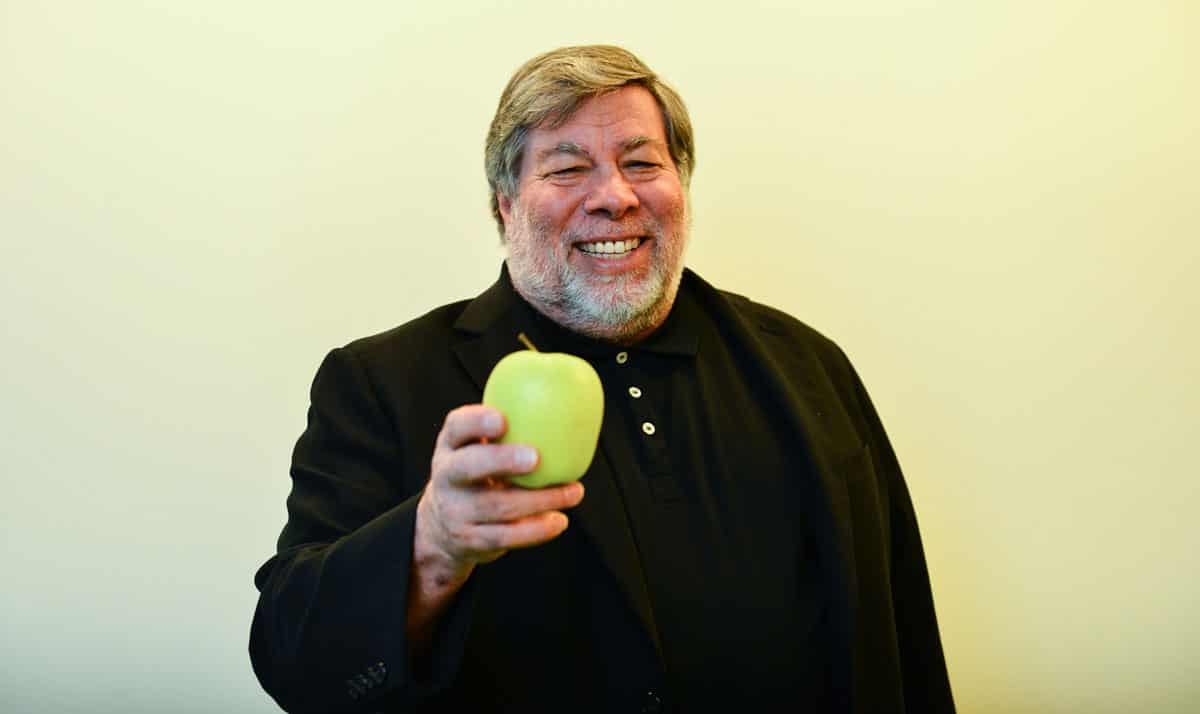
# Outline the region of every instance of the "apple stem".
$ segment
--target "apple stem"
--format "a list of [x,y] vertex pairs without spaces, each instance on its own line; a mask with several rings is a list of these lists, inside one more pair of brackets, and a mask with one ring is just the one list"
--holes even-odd
[[540,351],[536,347],[523,332],[517,334],[518,340],[521,342],[530,350],[536,352]]

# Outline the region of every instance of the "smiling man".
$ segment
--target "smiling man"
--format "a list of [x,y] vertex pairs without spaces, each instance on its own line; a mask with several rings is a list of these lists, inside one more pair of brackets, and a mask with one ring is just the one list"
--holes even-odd
[[[284,709],[297,712],[700,711],[950,712],[953,705],[916,518],[899,465],[862,382],[838,345],[789,315],[713,287],[684,267],[689,228],[688,185],[695,163],[691,125],[682,99],[635,56],[615,46],[564,47],[536,57],[517,70],[501,97],[484,149],[494,215],[508,254],[496,283],[480,295],[330,352],[314,379],[307,427],[295,446],[287,520],[274,555],[255,575],[260,594],[249,643],[259,682]],[[506,480],[534,469],[540,455],[528,445],[493,443],[505,430],[505,415],[478,402],[492,366],[515,348],[521,331],[544,349],[587,358],[601,377],[606,402],[599,446],[582,481],[527,491]]]
[[631,344],[647,336],[664,322],[674,301],[683,271],[687,232],[685,181],[672,158],[659,105],[646,87],[632,84],[587,100],[561,125],[531,129],[521,161],[518,182],[508,194],[497,191],[496,198],[509,248],[508,266],[515,289],[531,305],[562,326],[584,335]]

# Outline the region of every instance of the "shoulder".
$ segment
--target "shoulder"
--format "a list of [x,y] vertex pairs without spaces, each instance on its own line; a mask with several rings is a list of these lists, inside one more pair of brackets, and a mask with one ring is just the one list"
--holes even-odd
[[453,326],[471,301],[462,300],[435,308],[420,316],[384,331],[355,339],[343,345],[340,349],[348,352],[361,359],[370,359],[383,354],[390,354],[411,349],[416,346],[428,347],[441,341],[446,341],[453,331]]
[[797,352],[815,355],[831,376],[843,374],[849,365],[849,359],[839,344],[826,334],[807,323],[778,308],[755,301],[743,295],[722,290],[721,295],[736,312],[744,316],[748,324],[757,328],[763,344],[773,351]]
[[752,332],[764,343],[771,346],[798,348],[833,357],[842,356],[841,348],[828,336],[811,325],[776,307],[759,302],[739,293],[717,288],[703,280],[700,276],[689,270],[689,283],[696,296],[716,308],[713,312],[718,315],[725,314],[740,322],[742,327]]
[[454,325],[471,300],[463,300],[435,308],[420,316],[384,331],[351,340],[329,351],[320,371],[331,370],[338,373],[348,370],[366,375],[368,381],[378,386],[382,383],[416,374],[435,365],[447,364],[447,360],[437,358],[450,353],[453,343]]
[[826,347],[837,347],[832,339],[808,324],[790,314],[775,307],[758,302],[743,295],[725,290],[718,290],[719,295],[728,302],[732,308],[763,332]]
[[825,404],[831,414],[837,403],[860,425],[857,430],[860,434],[878,426],[878,418],[859,373],[847,354],[837,342],[808,324],[781,310],[729,291],[713,289],[710,298],[720,304],[712,312],[737,325],[728,335],[746,337],[751,354],[760,360],[762,369],[781,376],[786,381],[797,384],[809,398]]
[[810,390],[833,389],[844,401],[856,392],[858,377],[850,360],[839,344],[825,333],[787,312],[732,291],[716,288],[692,273],[688,276],[689,292],[698,299],[721,333],[721,339],[746,348],[745,354],[760,364],[761,368],[795,382],[809,385]]

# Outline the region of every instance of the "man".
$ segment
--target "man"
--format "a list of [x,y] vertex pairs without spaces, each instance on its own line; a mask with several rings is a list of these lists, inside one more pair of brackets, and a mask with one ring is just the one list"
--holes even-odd
[[[330,352],[314,379],[309,421],[294,450],[289,515],[275,554],[255,576],[260,595],[249,642],[254,669],[265,689],[288,711],[764,711],[947,712],[953,707],[915,515],[888,439],[853,367],[834,343],[787,315],[712,287],[683,267],[689,224],[687,187],[694,160],[691,126],[682,100],[637,58],[616,46],[566,47],[534,58],[517,71],[504,92],[486,142],[486,164],[495,215],[509,253],[498,282],[476,299],[442,307],[414,321]],[[489,372],[502,356],[519,348],[519,331],[544,350],[572,352],[589,360],[601,376],[606,400],[600,445],[581,482],[526,491],[505,480],[535,468],[539,454],[527,445],[491,443],[505,431],[504,415],[478,403]]]

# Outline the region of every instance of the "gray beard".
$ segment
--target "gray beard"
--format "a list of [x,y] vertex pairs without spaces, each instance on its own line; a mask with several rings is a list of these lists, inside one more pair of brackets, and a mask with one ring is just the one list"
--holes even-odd
[[[640,232],[655,236],[651,248],[656,251],[650,272],[643,280],[627,274],[610,276],[589,276],[571,269],[567,263],[556,259],[545,249],[538,251],[535,247],[547,245],[547,230],[520,216],[517,233],[508,237],[509,271],[515,288],[530,304],[552,320],[572,331],[595,338],[619,342],[640,335],[664,320],[674,301],[682,275],[687,236],[663,236],[650,225]],[[676,265],[664,254],[665,240],[684,240]],[[569,245],[575,237],[565,236],[563,240]]]

